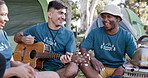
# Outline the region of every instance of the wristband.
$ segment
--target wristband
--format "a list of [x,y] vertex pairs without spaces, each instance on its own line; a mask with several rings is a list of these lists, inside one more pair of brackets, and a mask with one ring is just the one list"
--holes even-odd
[[122,68],[126,69],[124,68],[126,67],[125,64],[124,65],[123,63]]

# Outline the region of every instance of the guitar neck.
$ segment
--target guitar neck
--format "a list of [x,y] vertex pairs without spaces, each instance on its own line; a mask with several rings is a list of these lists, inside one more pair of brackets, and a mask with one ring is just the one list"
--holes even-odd
[[63,55],[62,54],[58,54],[48,53],[37,52],[36,57],[37,58],[52,59],[61,59],[59,58]]

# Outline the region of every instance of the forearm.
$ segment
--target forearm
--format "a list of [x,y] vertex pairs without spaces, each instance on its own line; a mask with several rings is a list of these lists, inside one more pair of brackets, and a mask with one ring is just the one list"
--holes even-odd
[[15,67],[25,64],[19,61],[11,61],[10,64],[11,62],[11,67]]
[[18,32],[20,33],[16,33],[14,37],[14,41],[17,43],[21,43],[22,42],[23,32]]
[[83,53],[88,53],[88,49],[81,47],[80,46],[80,51],[83,55]]
[[13,76],[17,76],[16,75],[15,69],[16,70],[13,66],[13,68],[7,68],[5,71],[3,78],[9,78]]
[[81,47],[80,46],[80,51],[83,55],[84,53],[87,54],[89,53],[90,55],[90,59],[93,59],[95,57],[87,51],[89,51],[89,50],[85,48]]

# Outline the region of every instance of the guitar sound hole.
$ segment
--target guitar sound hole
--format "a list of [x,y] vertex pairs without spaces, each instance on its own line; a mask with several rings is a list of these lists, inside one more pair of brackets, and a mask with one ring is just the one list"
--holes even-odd
[[36,55],[36,51],[34,50],[32,50],[30,54],[30,58],[33,59],[34,59]]

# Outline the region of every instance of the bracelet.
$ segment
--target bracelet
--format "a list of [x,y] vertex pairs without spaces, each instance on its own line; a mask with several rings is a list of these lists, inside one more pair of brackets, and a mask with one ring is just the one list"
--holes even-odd
[[125,64],[124,65],[123,63],[122,68],[126,69],[124,68],[126,67]]

